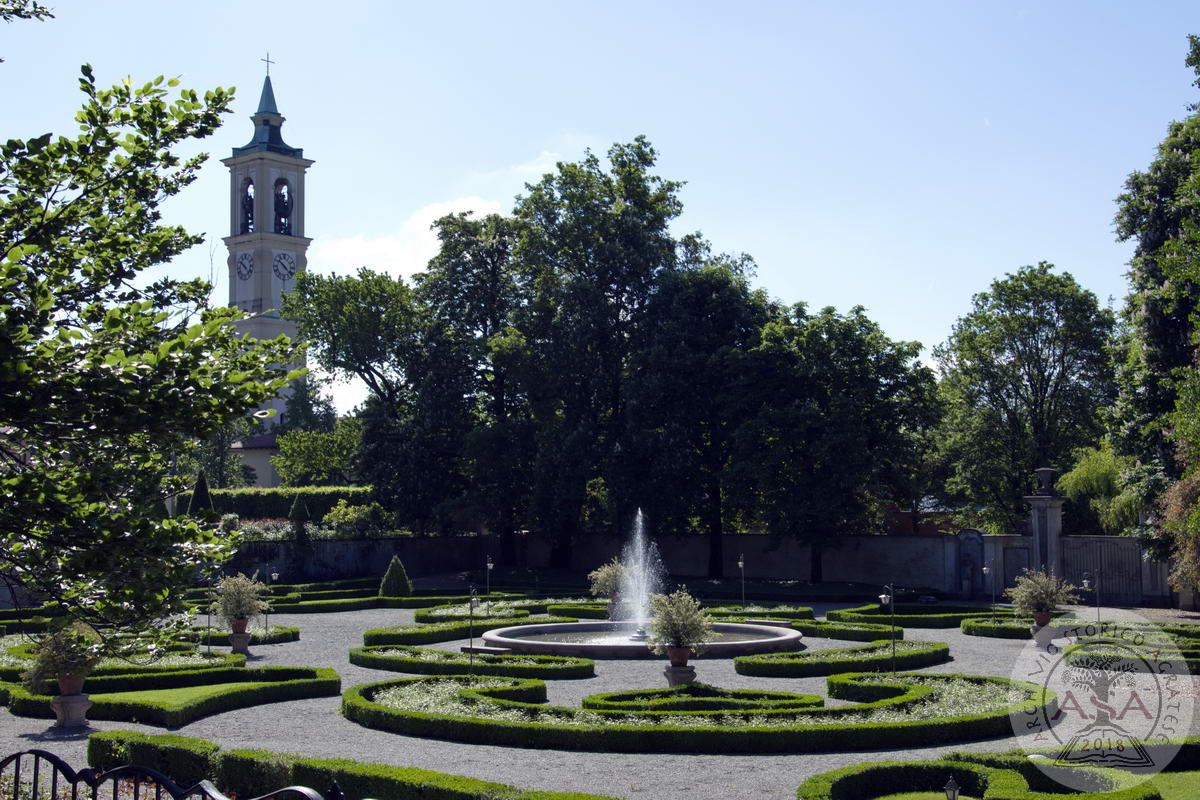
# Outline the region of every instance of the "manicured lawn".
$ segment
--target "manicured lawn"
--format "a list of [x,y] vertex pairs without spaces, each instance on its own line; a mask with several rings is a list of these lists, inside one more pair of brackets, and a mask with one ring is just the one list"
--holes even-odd
[[1197,797],[1200,786],[1200,771],[1184,771],[1180,772],[1163,773],[1153,779],[1155,785],[1163,796],[1164,800],[1192,800]]
[[[945,800],[945,792],[911,792],[909,793],[893,794],[879,798],[879,800]],[[960,794],[960,800],[978,800],[972,796]]]
[[266,687],[273,684],[266,682],[247,682],[234,684],[226,683],[178,688],[97,694],[91,696],[93,700],[103,700],[115,702],[146,702],[171,708],[181,708],[186,705],[224,692],[234,685],[240,688],[252,688]]

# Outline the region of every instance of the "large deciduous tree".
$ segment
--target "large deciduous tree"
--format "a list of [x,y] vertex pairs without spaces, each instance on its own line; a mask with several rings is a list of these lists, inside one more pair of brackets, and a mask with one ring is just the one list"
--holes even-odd
[[1011,532],[1025,515],[1023,496],[1028,493],[1033,470],[1040,467],[1069,468],[1075,449],[1097,444],[1103,431],[1103,413],[1114,397],[1115,387],[1108,352],[1115,324],[1113,312],[1100,306],[1094,294],[1080,287],[1070,274],[1054,272],[1051,264],[1041,263],[994,281],[988,291],[975,295],[971,312],[957,321],[950,339],[935,350],[949,401],[943,441],[952,471],[948,489],[981,511],[981,523],[998,532]]
[[664,273],[646,308],[646,322],[631,358],[629,382],[629,428],[622,467],[631,485],[626,489],[662,531],[690,532],[696,519],[708,537],[708,576],[722,576],[728,474],[739,429],[757,410],[752,374],[747,365],[749,351],[757,346],[761,328],[771,316],[772,306],[763,292],[751,289],[738,261],[719,259],[704,268]]
[[193,181],[203,156],[183,161],[173,152],[180,144],[212,133],[229,104],[231,93],[218,88],[202,96],[185,89],[173,101],[164,80],[99,89],[86,65],[79,85],[85,97],[76,135],[7,140],[0,148],[0,575],[85,621],[102,626],[138,626],[183,607],[183,586],[224,551],[212,525],[202,520],[163,517],[163,501],[196,476],[169,477],[171,465],[193,439],[206,439],[274,395],[286,382],[286,370],[274,365],[293,363],[295,353],[286,339],[260,343],[239,337],[231,324],[240,316],[234,309],[206,309],[207,284],[156,279],[150,271],[201,240],[180,228],[160,224],[160,204]]
[[[567,567],[572,536],[579,530],[588,489],[599,478],[610,488],[614,482],[625,425],[625,386],[630,350],[657,278],[676,267],[679,244],[669,232],[669,223],[680,213],[679,184],[652,174],[657,153],[641,136],[630,143],[614,145],[609,151],[607,168],[593,153],[576,163],[561,163],[519,199],[514,213],[523,226],[517,255],[534,291],[523,329],[529,350],[537,356],[528,385],[537,432],[533,507],[542,528],[555,533],[554,564]],[[613,530],[633,515],[625,498],[615,497],[608,521]]]
[[810,545],[812,582],[822,582],[822,553],[832,537],[846,533],[877,531],[884,502],[893,500],[895,489],[888,483],[896,462],[910,451],[908,432],[929,414],[925,406],[931,396],[932,372],[918,363],[919,343],[892,341],[858,306],[844,316],[829,307],[813,315],[800,303],[766,324],[755,352],[756,373],[750,386],[758,405],[755,417],[741,427],[736,444],[736,477],[745,517],[773,534],[800,538]]

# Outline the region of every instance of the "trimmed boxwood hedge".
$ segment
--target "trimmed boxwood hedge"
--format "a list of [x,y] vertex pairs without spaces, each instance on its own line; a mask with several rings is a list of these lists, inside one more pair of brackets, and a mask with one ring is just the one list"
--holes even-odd
[[744,610],[740,606],[727,605],[704,609],[713,618],[724,619],[729,617],[744,618],[767,618],[785,620],[814,620],[814,615],[813,609],[808,607],[783,607],[775,609],[768,609]]
[[734,711],[797,710],[823,707],[824,701],[819,695],[745,689],[741,690],[729,690],[696,682],[663,689],[632,690],[591,695],[583,699],[582,707],[587,710],[625,715],[632,713],[657,713],[672,714],[691,711]]
[[[201,653],[208,663],[204,665],[188,664],[170,664],[140,663],[136,661],[120,661],[100,664],[89,676],[89,682],[101,677],[137,674],[155,674],[175,672],[188,672],[216,668],[244,667],[246,660],[244,655],[216,653],[211,654]],[[26,667],[21,665],[0,666],[0,681],[19,682]],[[24,658],[32,658],[32,643],[8,649],[9,654]]]
[[591,605],[575,604],[548,604],[545,608],[545,613],[556,616],[569,617],[577,619],[606,620],[610,617],[607,603]]
[[[336,599],[296,600],[271,600],[271,613],[329,613],[380,608],[414,608],[419,609],[449,604],[465,603],[471,599],[469,595],[449,596],[441,595],[419,596],[383,597],[368,594],[363,596]],[[498,599],[509,595],[492,594],[493,598]]]
[[[249,631],[251,636],[250,645],[266,645],[300,641],[300,629],[296,627],[272,626],[268,632],[253,629]],[[230,631],[215,628],[210,631],[201,627],[193,628],[194,633],[189,634],[188,640],[196,642],[201,646],[210,644],[214,646],[230,646]]]
[[[855,701],[861,704],[796,711],[746,711],[752,717],[802,713],[830,719],[830,723],[805,723],[792,726],[631,724],[581,725],[554,724],[554,718],[573,711],[541,705],[546,697],[544,681],[507,678],[499,687],[479,688],[467,677],[410,678],[350,687],[343,695],[342,713],[349,719],[367,727],[408,735],[480,744],[567,750],[640,753],[745,753],[843,751],[939,745],[1011,735],[1010,715],[1026,708],[1032,697],[1054,710],[1058,704],[1052,693],[1033,684],[1000,678],[965,675],[898,676],[887,682],[865,674],[846,674],[827,678],[829,697]],[[904,708],[923,701],[934,691],[925,682],[953,679],[1020,687],[1028,694],[1022,702],[989,712],[965,714],[957,717],[878,723],[838,724],[838,718],[872,708]],[[549,721],[518,721],[402,710],[379,704],[372,699],[382,690],[409,682],[456,681],[471,703],[491,703],[526,711]],[[906,678],[921,677],[922,683],[905,683]],[[700,716],[709,712],[677,712]],[[726,717],[740,712],[715,712]]]
[[[887,671],[893,668],[891,640],[878,640],[857,647],[739,656],[734,659],[735,672],[749,676],[794,678],[820,676],[849,672]],[[894,661],[895,670],[912,670],[946,662],[950,659],[948,644],[934,642],[897,642],[897,650]],[[854,656],[850,659],[845,658],[847,654]]]
[[[418,674],[441,675],[461,675],[467,672],[470,660],[467,654],[409,646],[384,645],[380,646],[355,648],[350,651],[349,659],[352,664],[368,668]],[[476,653],[474,657],[473,673],[481,675],[552,679],[577,679],[594,677],[594,663],[591,659],[563,656],[486,654]],[[452,656],[452,659],[434,661],[422,658],[420,654],[434,652]],[[537,663],[519,663],[530,661]]]
[[889,610],[882,610],[878,604],[871,603],[847,609],[828,611],[825,617],[830,621],[895,625],[905,627],[935,629],[959,627],[962,621],[969,618],[1014,616],[1012,609],[996,607],[994,611],[985,606],[976,606],[937,604],[930,605],[897,603],[894,617]]
[[[444,609],[456,607],[461,604],[448,604],[417,610],[414,615],[414,622],[418,624],[436,624],[467,621],[473,618],[477,620],[489,618],[488,604],[481,600],[473,615],[469,612],[457,613],[437,613],[439,609]],[[532,613],[545,614],[544,605],[541,609],[534,611],[523,608],[517,608],[503,607],[503,614],[497,613],[494,617],[509,619],[528,617]]]
[[[263,667],[250,669],[224,670],[198,670],[191,673],[183,672],[91,678],[85,684],[93,704],[87,716],[94,720],[133,721],[144,724],[177,727],[210,715],[267,703],[336,695],[340,692],[340,678],[335,670],[298,667]],[[220,693],[178,704],[119,695],[124,693],[228,683]],[[8,708],[15,715],[39,718],[54,718],[49,695],[32,694],[18,685],[9,688]]]
[[476,619],[473,625],[468,621],[460,621],[432,624],[369,629],[363,633],[364,645],[369,647],[383,645],[422,645],[468,638],[473,632],[477,637],[490,630],[521,625],[575,622],[575,618],[559,617],[546,617],[534,618],[527,616],[506,618]]
[[1032,619],[1027,620],[999,619],[993,620],[987,616],[964,619],[960,624],[960,630],[966,635],[985,637],[1021,640],[1027,640],[1032,638]]
[[[214,508],[219,513],[233,513],[244,519],[287,518],[297,496],[300,496],[312,519],[322,519],[341,499],[352,505],[368,503],[372,487],[336,486],[315,486],[311,487],[277,487],[273,488],[251,487],[235,489],[211,489],[210,493]],[[182,508],[186,508],[191,496],[191,491],[179,494],[177,504]]]
[[[1064,797],[1063,792],[1046,792],[1050,787],[1035,765],[1015,759],[993,759],[991,764],[971,763],[967,760],[895,761],[858,764],[811,777],[797,789],[797,800],[858,800],[886,793],[928,792],[940,794],[951,775],[961,788],[962,794],[989,800],[1050,800]],[[1118,770],[1087,770],[1104,789],[1098,792],[1072,792],[1069,796],[1089,800],[1161,800],[1161,796],[1151,783],[1144,783],[1134,786],[1132,777]]]
[[423,769],[366,763],[342,759],[318,759],[258,750],[222,750],[215,744],[203,739],[118,730],[91,734],[87,748],[89,766],[100,771],[131,763],[151,767],[169,776],[179,785],[190,786],[204,779],[212,780],[223,793],[249,797],[266,794],[287,786],[302,785],[324,789],[336,782],[348,797],[374,797],[389,800],[612,800],[598,795],[531,790]]
[[899,626],[882,625],[867,623],[836,622],[825,620],[803,620],[791,622],[791,627],[803,633],[805,637],[824,638],[853,641],[868,642],[886,638],[890,640],[893,636],[898,640],[904,640],[904,629]]

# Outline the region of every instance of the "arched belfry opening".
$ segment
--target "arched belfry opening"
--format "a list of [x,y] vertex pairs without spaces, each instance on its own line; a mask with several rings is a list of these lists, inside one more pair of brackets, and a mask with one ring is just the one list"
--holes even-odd
[[255,232],[255,190],[253,180],[247,177],[243,182],[240,194],[240,217],[239,234],[247,234]]
[[281,177],[275,182],[274,193],[274,232],[283,235],[292,235],[292,212],[294,203],[292,191],[288,181]]

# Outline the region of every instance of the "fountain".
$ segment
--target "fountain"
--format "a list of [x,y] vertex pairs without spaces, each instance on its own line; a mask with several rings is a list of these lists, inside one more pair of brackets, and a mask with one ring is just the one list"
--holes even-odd
[[[656,545],[646,537],[643,514],[639,508],[635,517],[631,540],[622,551],[623,572],[620,584],[620,606],[624,611],[618,621],[534,624],[504,628],[487,632],[482,636],[486,645],[519,653],[567,655],[594,658],[650,658],[655,656],[647,645],[648,634],[646,628],[650,615],[650,596],[662,590],[665,573]],[[720,657],[801,649],[802,634],[794,629],[767,625],[717,622],[713,626],[713,637],[705,643],[704,657]]]
[[649,619],[650,596],[661,591],[664,571],[656,545],[652,542],[646,543],[644,517],[640,507],[635,515],[632,539],[623,549],[621,562],[623,566],[620,584],[620,596],[624,607],[628,612],[628,617],[637,627],[630,639],[643,642],[649,638],[645,626]]

